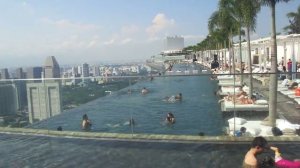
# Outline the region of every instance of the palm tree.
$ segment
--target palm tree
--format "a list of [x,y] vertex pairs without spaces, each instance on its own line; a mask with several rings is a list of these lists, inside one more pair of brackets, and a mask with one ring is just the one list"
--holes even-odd
[[252,95],[253,91],[252,70],[251,48],[250,43],[250,31],[254,31],[256,26],[257,14],[258,13],[260,9],[260,5],[257,1],[249,0],[240,0],[241,4],[240,5],[242,10],[242,14],[243,24],[246,28],[247,36],[247,46],[248,52],[247,50],[248,56],[248,61],[249,65],[248,66],[250,74],[249,79],[249,95]]
[[300,5],[297,10],[297,12],[291,12],[287,14],[287,17],[291,19],[289,19],[290,25],[287,26],[283,29],[289,33],[287,34],[299,34],[300,32]]
[[276,120],[277,100],[277,55],[277,51],[276,32],[276,26],[275,11],[275,7],[277,3],[282,2],[288,2],[291,0],[256,0],[262,4],[263,5],[270,6],[271,11],[272,27],[271,25],[272,30],[271,35],[271,70],[269,88],[269,125],[273,127],[277,126],[276,125]]
[[[231,51],[232,44],[233,44],[232,40],[234,35],[239,34],[237,33],[240,29],[239,28],[239,23],[236,18],[235,15],[235,8],[234,3],[238,0],[220,0],[218,6],[218,11],[214,12],[211,16],[208,23],[209,23],[208,26],[210,33],[211,34],[217,30],[221,31],[221,32],[225,33],[226,36],[228,41],[228,47],[229,51]],[[230,52],[230,55],[229,64],[231,65],[231,62],[233,58],[233,53]],[[231,70],[231,66],[230,67],[230,72]]]

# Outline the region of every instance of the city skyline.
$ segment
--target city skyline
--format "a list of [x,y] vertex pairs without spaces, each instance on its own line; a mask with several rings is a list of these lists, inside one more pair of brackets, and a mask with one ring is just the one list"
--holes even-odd
[[[70,1],[35,1],[31,0],[23,1],[19,1],[15,0],[9,1],[0,0],[0,8],[2,12],[0,27],[0,68],[11,67],[25,67],[42,65],[45,58],[53,55],[61,65],[72,64],[80,64],[86,62],[90,64],[109,63],[116,63],[145,60],[158,53],[163,50],[163,45],[164,39],[168,36],[182,36],[185,40],[185,46],[196,44],[208,35],[207,22],[212,13],[217,10],[217,0],[209,1],[189,0],[175,3],[171,0],[159,1],[149,1],[133,0],[129,2],[120,0],[108,1],[98,1],[94,0],[82,1],[78,0]],[[289,12],[295,11],[300,4],[299,1],[294,0],[288,3],[279,3],[277,7],[277,31],[282,33],[282,28],[289,24],[286,14]],[[258,16],[258,20],[256,32],[252,34],[252,39],[269,36],[270,30],[270,9],[264,6]]]

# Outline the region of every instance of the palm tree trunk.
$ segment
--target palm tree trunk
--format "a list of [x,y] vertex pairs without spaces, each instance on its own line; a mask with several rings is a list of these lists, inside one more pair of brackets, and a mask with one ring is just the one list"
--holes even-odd
[[275,2],[272,2],[271,6],[272,16],[272,25],[271,44],[271,70],[269,88],[269,122],[270,126],[275,127],[276,125],[277,106],[277,73],[276,75],[277,69],[277,52],[276,33],[275,12]]
[[229,43],[228,47],[229,55],[229,72],[232,73],[232,68],[231,63],[232,65],[232,59],[231,46],[231,35],[230,33],[228,41]]
[[242,54],[241,39],[241,27],[239,27],[239,51],[240,65],[240,69],[241,77],[240,78],[242,84],[243,82],[243,77],[242,62]]
[[[226,45],[226,41],[224,41],[224,65],[225,67],[227,63],[226,54],[226,49],[227,49]],[[226,68],[226,70],[227,70],[227,69]]]
[[252,79],[253,81],[252,74],[252,63],[251,52],[250,37],[250,28],[251,27],[247,26],[247,40],[248,56],[248,64],[249,68],[248,66],[249,74],[249,96],[252,96],[253,90],[253,85],[252,81],[253,83]]

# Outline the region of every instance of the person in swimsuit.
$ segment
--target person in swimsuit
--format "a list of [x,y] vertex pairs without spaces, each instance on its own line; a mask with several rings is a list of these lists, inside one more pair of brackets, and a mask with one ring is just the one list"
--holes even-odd
[[172,113],[168,113],[166,118],[166,122],[171,123],[169,124],[174,124],[175,122],[175,118],[173,114]]
[[280,153],[278,148],[276,147],[271,147],[269,148],[275,152],[275,161],[273,157],[268,155],[261,159],[259,159],[258,163],[258,167],[261,168],[275,168],[273,167],[280,168],[300,168],[300,160],[297,159],[292,161],[293,160],[288,160],[281,157],[281,153]]
[[85,130],[90,130],[92,125],[91,121],[89,120],[87,114],[84,114],[82,118],[83,118],[82,121],[82,129]]
[[144,87],[141,91],[142,94],[147,94],[148,92],[148,90]]
[[250,150],[246,153],[243,163],[243,168],[257,168],[258,166],[258,162],[256,156],[261,153],[267,148],[268,148],[268,143],[266,139],[260,136],[259,137],[255,137],[252,142]]
[[182,99],[182,93],[179,93],[179,94],[175,96],[175,100],[181,101]]

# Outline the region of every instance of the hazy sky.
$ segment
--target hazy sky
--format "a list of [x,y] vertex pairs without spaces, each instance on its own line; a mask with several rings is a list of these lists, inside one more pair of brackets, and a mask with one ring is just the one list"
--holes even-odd
[[[60,64],[73,64],[86,62],[90,64],[94,64],[104,62],[123,62],[131,60],[144,60],[160,52],[163,48],[163,39],[167,36],[179,35],[185,37],[185,46],[195,44],[205,37],[208,33],[207,26],[207,21],[210,16],[217,8],[218,0],[0,0],[0,68],[9,67],[16,67],[36,65],[43,65],[46,56],[54,55]],[[286,13],[296,10],[300,4],[300,0],[294,0],[289,3],[282,3],[277,6],[277,31],[280,32],[284,26],[288,24]],[[269,35],[270,31],[270,8],[263,8],[258,17],[258,23],[253,38],[264,37]]]

